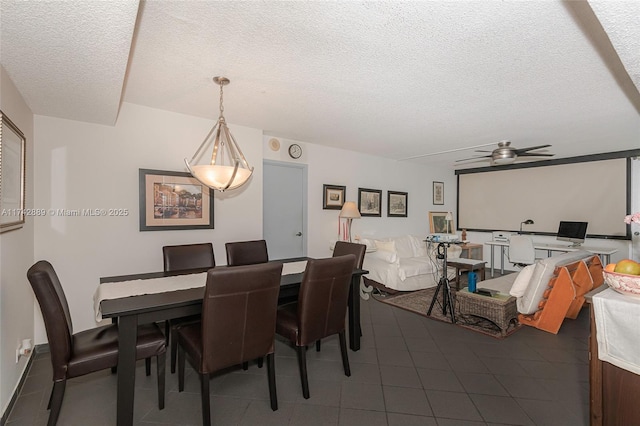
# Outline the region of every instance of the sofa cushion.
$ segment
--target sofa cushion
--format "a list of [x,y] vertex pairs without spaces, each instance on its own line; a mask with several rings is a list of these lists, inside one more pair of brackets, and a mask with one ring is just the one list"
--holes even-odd
[[397,253],[395,251],[377,250],[366,254],[365,258],[373,258],[381,260],[388,263],[397,263],[398,259]]
[[517,308],[519,313],[526,314],[534,314],[538,309],[538,305],[544,293],[548,286],[549,281],[553,275],[555,268],[578,260],[590,258],[593,254],[583,250],[565,253],[560,255],[547,258],[537,261],[529,284],[523,296],[517,299]]
[[535,267],[535,263],[523,268],[517,275],[515,279],[511,288],[508,293],[512,296],[517,297],[522,297],[525,293],[530,281],[534,271]]
[[410,258],[415,256],[413,244],[411,237],[408,235],[403,236],[395,237],[391,239],[395,244],[395,248],[397,253],[400,258]]
[[420,275],[429,274],[434,272],[434,266],[429,258],[421,257],[415,257],[411,258],[399,258],[399,269],[400,279],[404,280],[407,278]]
[[413,251],[413,257],[423,257],[428,256],[427,245],[423,238],[420,238],[416,236],[410,235]]

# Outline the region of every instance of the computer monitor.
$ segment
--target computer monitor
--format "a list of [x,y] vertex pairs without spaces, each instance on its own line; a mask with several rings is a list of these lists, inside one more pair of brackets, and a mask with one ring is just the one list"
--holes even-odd
[[561,241],[565,241],[572,242],[572,246],[577,246],[581,245],[585,241],[588,222],[564,221],[560,221],[560,222],[557,234],[557,240]]

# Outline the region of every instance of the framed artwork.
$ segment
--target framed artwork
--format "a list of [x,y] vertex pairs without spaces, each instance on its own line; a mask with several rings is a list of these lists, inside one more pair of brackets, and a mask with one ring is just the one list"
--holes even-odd
[[214,203],[213,190],[198,181],[188,173],[145,169],[139,169],[139,178],[140,231],[180,230],[199,229],[214,229]]
[[25,148],[26,140],[24,135],[18,128],[5,114],[0,111],[0,204],[1,208],[0,215],[0,233],[22,228],[25,222]]
[[323,209],[337,210],[341,210],[343,205],[345,201],[345,194],[346,188],[345,186],[331,185],[323,184]]
[[381,217],[381,201],[382,191],[374,189],[358,188],[358,206],[361,216]]
[[408,201],[408,192],[387,191],[388,196],[387,199],[387,217],[407,217]]
[[455,223],[453,218],[447,222],[446,217],[449,212],[429,212],[430,233],[441,233],[450,234],[455,232]]
[[433,181],[433,204],[436,205],[444,205],[444,183],[442,182]]

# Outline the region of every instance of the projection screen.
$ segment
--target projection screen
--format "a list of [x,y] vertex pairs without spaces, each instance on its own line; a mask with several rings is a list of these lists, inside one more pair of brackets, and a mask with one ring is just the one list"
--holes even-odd
[[625,158],[611,159],[515,169],[475,172],[458,171],[458,228],[479,231],[518,231],[522,222],[530,218],[536,223],[524,226],[525,231],[543,234],[556,234],[560,221],[588,221],[587,233],[589,237],[630,239],[627,226],[623,221],[628,207],[631,181],[628,176],[629,161]]

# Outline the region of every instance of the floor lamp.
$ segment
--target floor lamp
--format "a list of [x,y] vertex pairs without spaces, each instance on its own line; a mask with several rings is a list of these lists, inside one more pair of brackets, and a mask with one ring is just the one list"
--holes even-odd
[[[347,220],[346,225],[347,228],[346,233],[348,236],[348,242],[352,242],[351,235],[351,227],[353,219],[359,219],[361,216],[355,202],[345,202],[339,214],[339,218],[344,218]],[[344,237],[347,238],[346,234]]]

